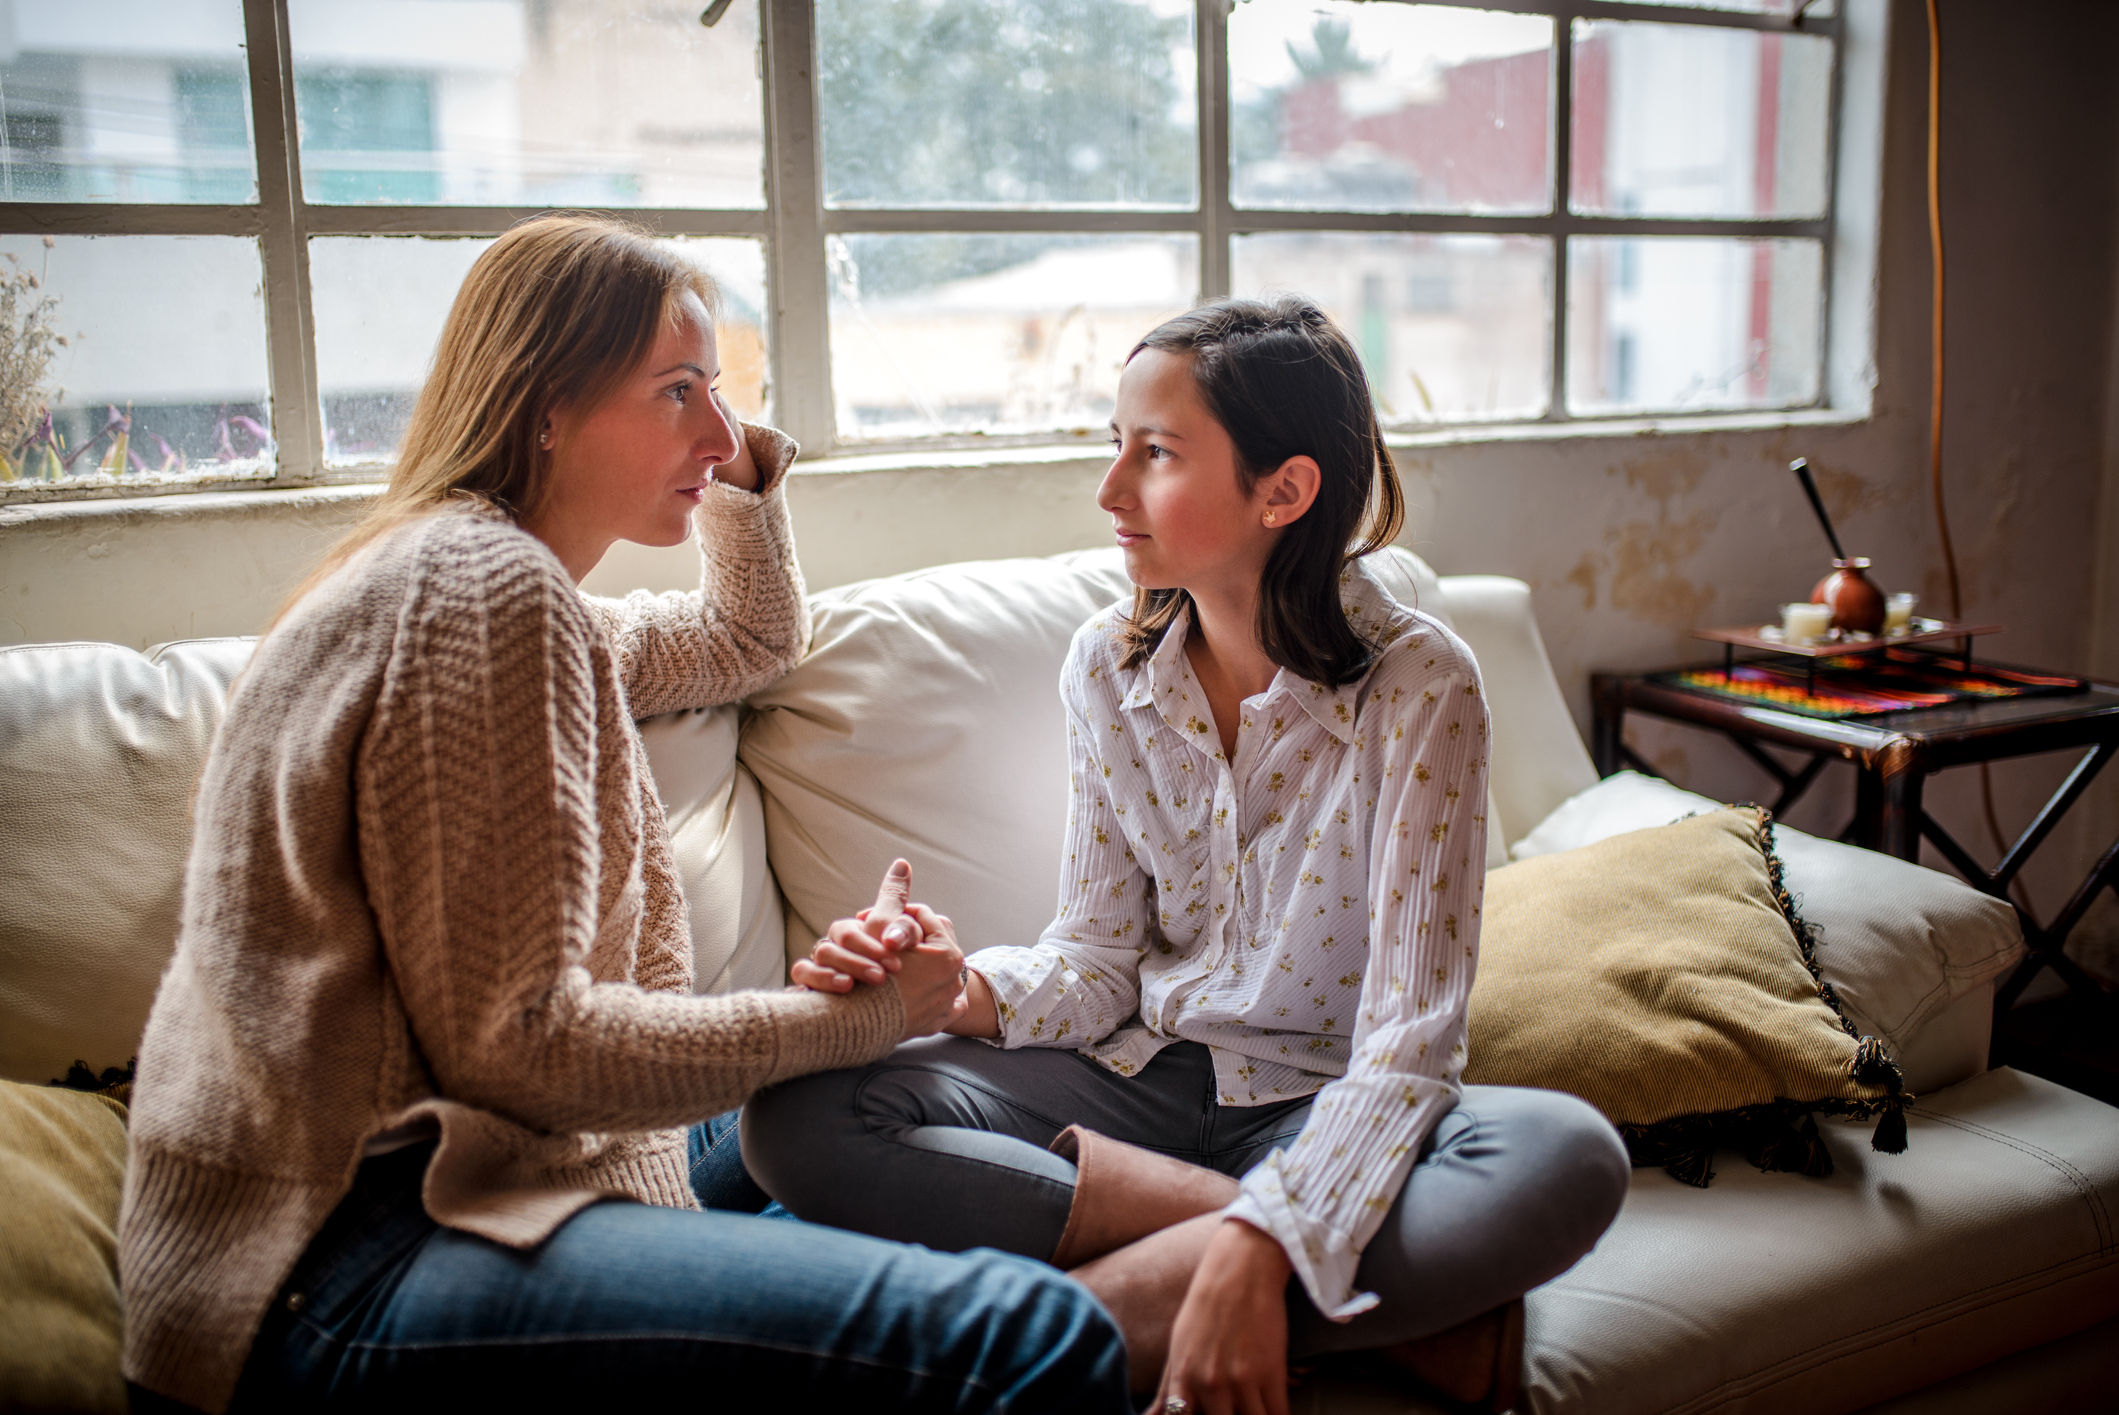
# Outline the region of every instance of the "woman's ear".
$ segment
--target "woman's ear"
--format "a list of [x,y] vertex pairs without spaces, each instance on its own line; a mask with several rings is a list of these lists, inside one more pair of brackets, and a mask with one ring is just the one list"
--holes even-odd
[[1278,529],[1299,520],[1314,504],[1321,486],[1321,471],[1314,459],[1306,455],[1298,455],[1287,460],[1260,481],[1258,499],[1264,525]]

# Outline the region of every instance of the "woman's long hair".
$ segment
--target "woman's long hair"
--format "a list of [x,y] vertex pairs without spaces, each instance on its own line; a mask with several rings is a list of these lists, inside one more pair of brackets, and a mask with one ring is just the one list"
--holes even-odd
[[[1321,472],[1318,495],[1307,513],[1279,534],[1262,573],[1256,632],[1271,661],[1308,680],[1336,687],[1366,672],[1375,650],[1347,624],[1339,580],[1347,564],[1392,542],[1404,522],[1404,495],[1393,460],[1384,443],[1360,360],[1344,334],[1316,305],[1292,295],[1269,303],[1234,299],[1208,303],[1150,331],[1127,357],[1149,348],[1187,357],[1203,401],[1234,442],[1239,484],[1248,495],[1265,475],[1299,454],[1314,458]],[[1124,633],[1128,669],[1144,662],[1191,599],[1183,589],[1138,589]]]
[[538,445],[542,425],[558,408],[590,408],[612,391],[646,356],[684,291],[695,293],[712,313],[719,296],[711,277],[637,227],[606,217],[557,212],[528,219],[506,232],[474,263],[449,311],[429,375],[418,396],[390,481],[382,496],[279,609],[273,623],[359,550],[398,525],[465,500],[494,506],[517,520],[535,513],[548,491],[553,454]]

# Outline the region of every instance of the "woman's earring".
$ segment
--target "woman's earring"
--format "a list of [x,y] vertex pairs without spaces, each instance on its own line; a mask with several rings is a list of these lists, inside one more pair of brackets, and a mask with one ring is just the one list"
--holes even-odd
[[540,432],[539,439],[539,447],[545,449],[549,449],[552,444],[551,430],[547,427]]
[[1263,524],[1268,527],[1276,525],[1277,513],[1268,511],[1263,518]]

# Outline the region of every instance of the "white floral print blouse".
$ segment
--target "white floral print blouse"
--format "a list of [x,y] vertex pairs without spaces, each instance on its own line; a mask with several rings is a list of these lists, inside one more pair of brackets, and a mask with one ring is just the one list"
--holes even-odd
[[1251,1170],[1230,1212],[1278,1238],[1318,1309],[1342,1321],[1376,1304],[1352,1288],[1360,1253],[1400,1191],[1424,1138],[1459,1097],[1484,878],[1489,721],[1475,662],[1465,645],[1434,619],[1399,605],[1358,562],[1342,578],[1349,622],[1382,651],[1365,676],[1334,690],[1281,671],[1263,694],[1244,700],[1233,763],[1227,757],[1183,648],[1190,620],[1181,616],[1141,667],[1121,670],[1123,606],[1105,611],[1077,632],[1062,674],[1073,782],[1058,913],[1035,946],[983,948],[972,960],[998,1001],[1004,1046],[1068,1046],[1127,1076],[1176,1039],[1210,1047],[1222,1105],[1244,1106],[1318,1095],[1298,1140]]

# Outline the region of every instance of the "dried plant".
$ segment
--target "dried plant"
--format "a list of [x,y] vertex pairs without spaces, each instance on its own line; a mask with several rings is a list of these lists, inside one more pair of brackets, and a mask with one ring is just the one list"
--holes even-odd
[[[49,429],[49,409],[59,396],[58,389],[46,389],[45,382],[57,350],[69,344],[52,323],[59,300],[44,291],[43,276],[26,268],[14,254],[7,253],[5,269],[0,269],[0,480],[15,481],[24,471],[33,438]],[[48,251],[54,244],[48,236],[43,241]],[[40,467],[35,474],[49,474]]]
[[[137,473],[184,477],[193,469],[185,453],[151,430],[135,427],[132,408],[107,404],[104,422],[74,446],[54,422],[53,411],[63,391],[45,384],[57,351],[72,342],[53,326],[59,298],[45,292],[44,272],[31,272],[14,254],[0,253],[6,264],[0,267],[0,483],[127,477]],[[275,447],[266,426],[223,405],[211,433],[217,455],[208,465],[269,458]],[[140,450],[151,442],[159,457],[159,466],[149,463]],[[237,449],[238,437],[252,444],[248,453]],[[48,252],[56,244],[47,236],[43,243]]]

